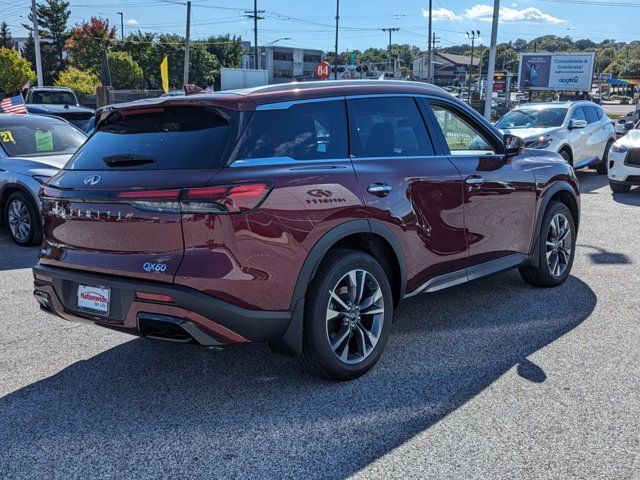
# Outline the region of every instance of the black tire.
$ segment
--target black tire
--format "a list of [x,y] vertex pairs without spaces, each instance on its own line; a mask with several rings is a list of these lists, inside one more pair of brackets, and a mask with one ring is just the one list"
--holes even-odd
[[559,153],[565,160],[568,164],[573,166],[572,158],[570,153],[569,152],[566,148],[564,148],[560,150]]
[[[387,343],[393,316],[393,297],[388,278],[380,264],[371,256],[361,252],[352,250],[338,250],[327,253],[307,292],[305,309],[303,351],[300,360],[304,367],[314,374],[335,380],[351,380],[364,374],[377,363]],[[356,352],[350,364],[340,359],[338,351],[346,349],[348,358],[351,344],[355,350],[359,350],[359,338],[366,344],[365,337],[359,327],[353,325],[360,322],[360,315],[357,321],[342,312],[331,320],[327,318],[331,307],[339,307],[332,298],[331,293],[348,274],[353,270],[363,271],[370,275],[361,277],[370,282],[363,289],[361,295],[363,299],[370,293],[376,292],[380,289],[383,312],[377,315],[362,313],[362,324],[375,321],[378,326],[377,343],[359,360]],[[332,349],[331,342],[332,329],[335,345],[345,345],[344,349]],[[336,342],[337,337],[346,338],[346,342]],[[343,290],[343,295],[350,295],[351,290]],[[363,307],[363,312],[374,307]],[[376,289],[369,289],[372,284]],[[367,298],[374,298],[373,294]]]
[[614,142],[610,141],[606,145],[603,157],[601,162],[595,167],[596,171],[599,175],[603,175],[608,173],[608,161],[609,153],[610,149]]
[[612,192],[617,193],[626,193],[630,191],[632,185],[620,183],[615,183],[610,181],[609,184],[612,191]]
[[[30,196],[20,191],[16,191],[9,196],[4,207],[4,217],[10,236],[15,243],[21,246],[30,246],[42,243],[42,225],[41,216],[38,208]],[[18,233],[14,232],[10,220],[11,216],[10,212],[14,203],[18,205],[21,204],[25,206],[28,213],[29,221],[29,229],[28,234],[22,236]]]
[[[534,286],[541,287],[554,287],[563,283],[569,275],[571,270],[575,255],[576,233],[575,222],[570,210],[564,204],[557,202],[551,202],[545,212],[541,227],[539,234],[537,256],[538,254],[538,267],[528,266],[520,267],[519,271],[523,279],[528,283]],[[562,266],[563,258],[565,262],[564,270],[559,274],[552,273],[552,269],[547,258],[547,241],[552,234],[551,230],[551,223],[557,215],[563,215],[568,222],[571,238],[569,243],[570,247],[570,252],[567,260],[565,255],[556,244],[555,255],[558,259],[558,263]],[[562,247],[566,247],[565,243]],[[551,258],[553,258],[553,251]]]

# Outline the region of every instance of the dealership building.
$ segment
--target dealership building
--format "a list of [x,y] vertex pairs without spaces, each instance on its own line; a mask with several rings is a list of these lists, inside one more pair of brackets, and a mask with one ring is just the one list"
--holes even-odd
[[[433,52],[433,59],[434,78],[433,82],[437,85],[449,85],[454,84],[456,80],[460,83],[464,83],[466,75],[471,69],[471,65],[473,62],[473,71],[476,72],[480,64],[480,60],[477,56],[472,60],[470,56],[459,55],[437,52]],[[424,54],[413,61],[412,70],[412,77],[417,80],[428,81],[428,55]]]

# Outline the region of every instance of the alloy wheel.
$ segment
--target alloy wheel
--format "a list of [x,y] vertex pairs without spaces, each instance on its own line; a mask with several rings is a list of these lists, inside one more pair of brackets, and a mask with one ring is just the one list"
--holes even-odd
[[331,348],[338,359],[347,364],[356,364],[362,362],[373,352],[382,334],[385,308],[382,290],[378,282],[371,273],[361,269],[354,269],[345,274],[329,292],[329,297],[326,314],[326,326],[327,338]]
[[570,263],[572,243],[572,235],[570,223],[564,214],[558,213],[551,219],[546,241],[546,257],[549,270],[553,276],[558,277],[562,276]]
[[20,242],[26,242],[31,232],[31,218],[26,204],[21,199],[13,199],[9,205],[7,213],[9,227],[14,238]]

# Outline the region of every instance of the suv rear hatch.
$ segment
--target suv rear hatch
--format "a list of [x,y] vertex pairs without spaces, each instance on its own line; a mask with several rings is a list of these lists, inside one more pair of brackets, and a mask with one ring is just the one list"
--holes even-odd
[[95,132],[58,175],[52,178],[43,190],[44,242],[39,263],[50,265],[102,273],[171,282],[182,261],[184,246],[181,219],[181,206],[187,192],[199,192],[219,171],[228,149],[236,138],[240,114],[233,110],[184,102],[180,104],[140,106],[109,110],[101,115]]

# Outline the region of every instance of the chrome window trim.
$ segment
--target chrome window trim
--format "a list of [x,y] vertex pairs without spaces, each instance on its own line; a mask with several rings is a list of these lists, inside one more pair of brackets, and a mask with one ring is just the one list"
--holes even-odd
[[262,104],[256,107],[256,111],[284,110],[299,104],[316,103],[334,101],[344,101],[346,97],[342,96],[338,96],[336,97],[323,97],[319,98],[303,99],[281,102],[277,102],[265,104]]
[[313,159],[297,160],[289,156],[282,156],[278,157],[264,157],[236,160],[229,164],[229,168],[238,168],[247,167],[289,165],[304,166],[306,165],[311,166],[316,163],[336,163],[348,161],[350,160],[344,157],[334,158],[331,159],[327,158]]

